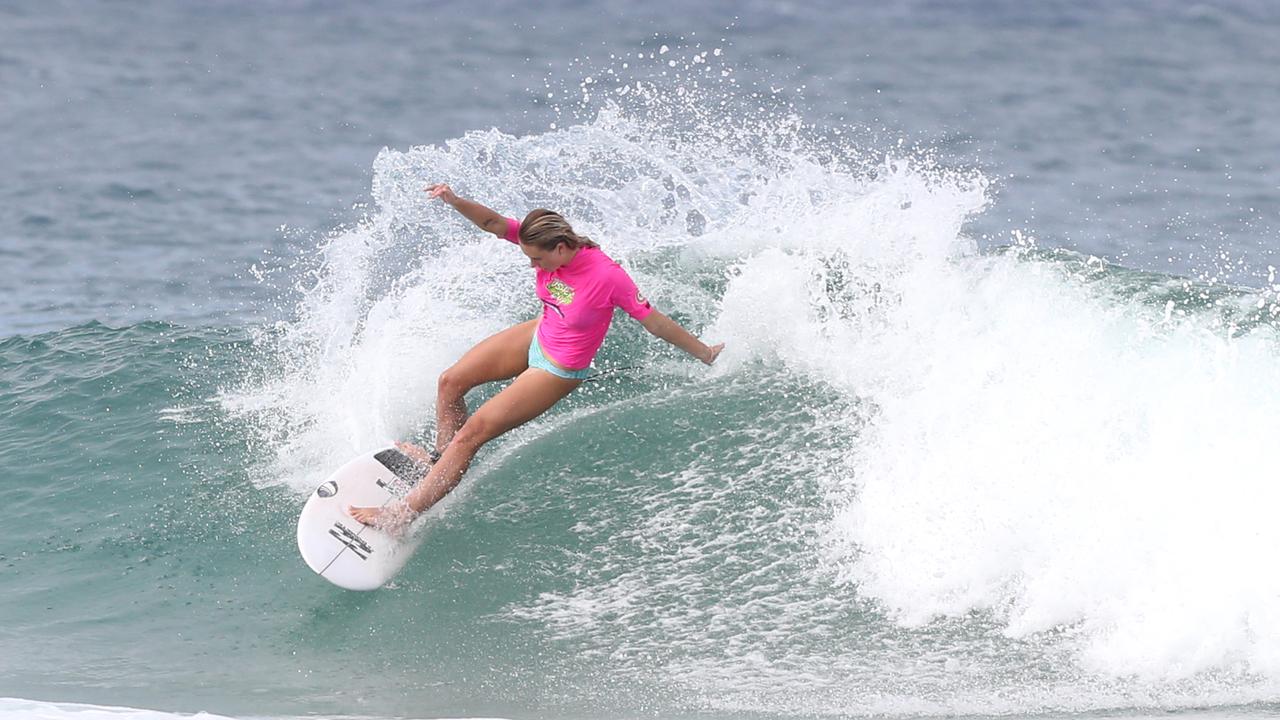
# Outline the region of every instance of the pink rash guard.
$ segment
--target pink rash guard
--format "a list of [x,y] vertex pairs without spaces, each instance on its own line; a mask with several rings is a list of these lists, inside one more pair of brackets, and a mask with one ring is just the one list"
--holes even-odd
[[[543,305],[543,314],[537,329],[538,342],[549,359],[568,369],[582,369],[588,367],[602,344],[612,319],[614,307],[619,307],[639,321],[652,312],[652,308],[625,271],[598,248],[581,247],[569,263],[552,272],[538,268],[536,275],[536,292]],[[518,244],[520,222],[508,217],[506,240]]]

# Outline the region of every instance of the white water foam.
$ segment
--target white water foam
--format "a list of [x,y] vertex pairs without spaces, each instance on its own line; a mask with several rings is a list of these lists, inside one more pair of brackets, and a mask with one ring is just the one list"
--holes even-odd
[[[1248,697],[1274,697],[1280,687],[1280,577],[1267,569],[1280,537],[1274,514],[1280,491],[1268,476],[1280,399],[1280,363],[1274,326],[1264,325],[1242,335],[1224,317],[1237,298],[1171,315],[1089,285],[1060,264],[1038,261],[1021,252],[980,256],[958,230],[965,214],[981,210],[980,187],[909,170],[885,173],[880,182],[821,215],[803,248],[772,247],[739,262],[715,330],[743,352],[840,388],[875,405],[873,421],[826,494],[837,511],[824,532],[828,570],[883,607],[903,627],[926,627],[940,619],[991,611],[1009,639],[1048,638],[1071,649],[1078,669],[1104,682],[1128,678],[1185,698],[1196,694],[1168,684],[1199,677],[1215,685],[1236,677]],[[1246,293],[1246,306],[1266,301],[1264,294]]]

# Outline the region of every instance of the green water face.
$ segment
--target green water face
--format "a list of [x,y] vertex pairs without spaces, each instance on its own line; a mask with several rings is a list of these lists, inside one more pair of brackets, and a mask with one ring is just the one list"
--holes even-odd
[[[148,325],[119,330],[93,325],[31,339],[13,339],[0,346],[0,391],[11,410],[3,415],[4,500],[16,511],[0,551],[7,591],[0,598],[0,669],[9,695],[230,714],[595,714],[602,706],[697,711],[664,668],[675,657],[695,657],[708,651],[671,642],[661,628],[664,615],[698,615],[713,623],[718,587],[737,583],[761,557],[801,553],[813,534],[800,523],[778,527],[756,545],[714,548],[716,536],[750,532],[752,518],[776,516],[785,507],[813,512],[817,484],[803,481],[782,488],[757,470],[826,437],[812,426],[812,401],[784,403],[765,379],[694,382],[679,376],[616,376],[588,386],[545,418],[490,445],[455,498],[424,522],[428,541],[389,588],[373,593],[343,592],[313,575],[297,557],[293,534],[302,496],[260,477],[254,442],[207,401],[225,379],[243,371],[247,340],[216,331]],[[648,596],[640,613],[599,611],[585,627],[561,623],[554,606],[584,584],[608,589],[621,582]],[[654,557],[671,558],[705,580],[685,593]]]

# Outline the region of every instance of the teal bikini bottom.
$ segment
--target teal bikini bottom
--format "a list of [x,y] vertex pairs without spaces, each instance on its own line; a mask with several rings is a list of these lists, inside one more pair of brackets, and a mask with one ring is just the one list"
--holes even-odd
[[539,343],[537,336],[537,332],[535,328],[530,344],[528,356],[528,366],[546,371],[558,377],[573,380],[584,380],[591,374],[591,367],[575,370],[568,370],[556,366],[547,358]]

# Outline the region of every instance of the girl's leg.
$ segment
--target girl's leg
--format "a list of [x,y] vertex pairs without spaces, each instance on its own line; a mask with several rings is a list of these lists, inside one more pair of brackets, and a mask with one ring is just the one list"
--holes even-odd
[[[484,443],[540,415],[578,386],[582,381],[564,379],[537,368],[527,370],[518,376],[515,381],[484,404],[462,425],[430,471],[406,497],[407,506],[415,512],[422,512],[434,505],[459,483],[475,454]],[[374,524],[381,513],[381,508],[351,508],[352,516],[364,523]]]
[[461,357],[457,362],[442,373],[438,381],[436,450],[440,450],[448,446],[454,435],[467,419],[466,392],[483,383],[513,378],[526,370],[529,345],[538,323],[536,319],[510,327],[482,340]]

